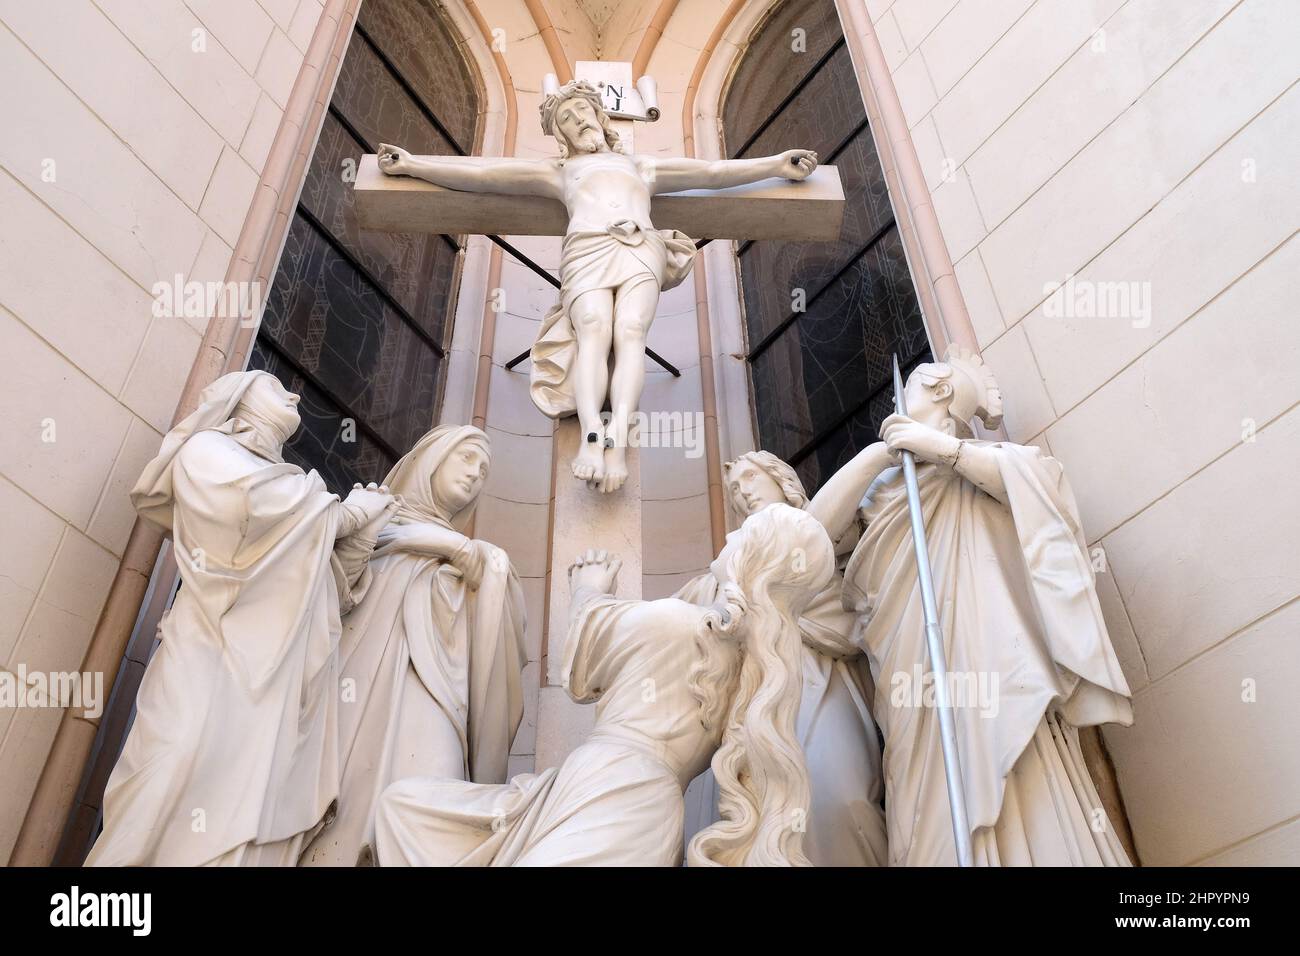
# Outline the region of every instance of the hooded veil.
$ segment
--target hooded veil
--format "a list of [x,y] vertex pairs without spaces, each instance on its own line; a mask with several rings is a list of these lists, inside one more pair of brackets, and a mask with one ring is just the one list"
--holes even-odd
[[235,417],[235,411],[246,398],[253,404],[257,401],[255,395],[249,395],[250,388],[261,377],[275,378],[264,370],[224,374],[201,392],[198,407],[165,435],[158,453],[146,466],[130,494],[133,505],[141,516],[168,532],[172,530],[174,494],[172,475],[172,466],[185,443],[198,432],[210,430],[228,435],[255,454],[275,463],[283,461],[280,451],[259,440],[250,423]]
[[[511,742],[523,715],[522,670],[526,663],[524,601],[519,580],[503,551],[486,561],[477,590],[470,589],[443,550],[408,543],[381,545],[370,565],[375,579],[364,600],[345,619],[340,651],[343,698],[340,719],[342,777],[339,815],[302,856],[304,865],[354,865],[373,838],[375,804],[387,784],[407,776],[431,776],[498,784],[505,779]],[[434,476],[453,451],[468,440],[489,451],[489,437],[477,427],[441,426],[427,433],[391,470],[384,483],[403,500],[393,523],[432,526],[443,531],[464,533],[478,497],[455,514],[435,496]]]
[[403,501],[395,519],[401,523],[431,522],[463,533],[477,504],[478,496],[454,515],[445,504],[437,501],[433,489],[432,479],[445,459],[464,441],[474,441],[490,454],[490,440],[484,431],[472,426],[442,425],[427,432],[389,472],[383,483]]

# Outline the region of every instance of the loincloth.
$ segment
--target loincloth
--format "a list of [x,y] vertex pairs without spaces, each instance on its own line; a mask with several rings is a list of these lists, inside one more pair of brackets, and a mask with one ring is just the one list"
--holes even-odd
[[614,223],[606,231],[574,232],[565,236],[562,249],[560,301],[546,314],[531,352],[530,393],[536,407],[551,418],[562,418],[576,411],[571,371],[577,356],[577,341],[570,317],[571,306],[582,294],[597,290],[610,290],[616,295],[645,281],[654,281],[662,292],[681,283],[691,270],[696,247],[686,235],[674,230],[645,231],[634,223]]

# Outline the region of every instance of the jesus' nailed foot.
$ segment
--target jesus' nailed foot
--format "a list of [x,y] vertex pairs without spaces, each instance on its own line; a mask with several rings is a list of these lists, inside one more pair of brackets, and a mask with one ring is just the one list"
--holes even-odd
[[586,434],[577,454],[571,464],[571,470],[574,477],[587,483],[592,489],[605,493],[619,491],[627,480],[626,447],[615,443],[614,439],[608,435],[602,438],[599,431],[591,431]]

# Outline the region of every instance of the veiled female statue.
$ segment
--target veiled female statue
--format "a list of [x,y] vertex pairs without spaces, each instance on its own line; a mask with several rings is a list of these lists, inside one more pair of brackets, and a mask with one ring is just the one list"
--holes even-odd
[[[854,616],[843,609],[841,600],[842,576],[838,571],[800,614],[802,694],[795,732],[805,755],[812,789],[804,846],[811,861],[818,866],[885,866],[887,859],[880,744],[871,711],[872,683],[863,651],[853,640]],[[826,491],[810,501],[798,476],[790,466],[769,452],[755,451],[724,465],[724,479],[732,507],[746,525],[769,507],[779,503],[805,510],[822,522],[834,542],[846,537],[860,498],[837,494],[833,478]],[[713,605],[727,580],[727,561],[736,531],[709,571],[690,582],[675,595],[682,600],[704,606]]]
[[358,487],[341,503],[318,476],[283,461],[280,449],[298,427],[297,398],[266,372],[228,373],[203,391],[198,409],[171,430],[130,494],[141,516],[171,533],[181,580],[180,590],[160,627],[161,644],[144,674],[137,701],[137,716],[105,791],[104,828],[86,865],[294,865],[303,844],[327,817],[338,793],[337,673],[340,612],[366,591],[366,562],[378,531],[396,506],[390,494]]
[[597,702],[595,730],[559,767],[517,776],[507,785],[489,786],[424,776],[395,782],[382,797],[375,830],[380,865],[550,866],[559,865],[678,866],[683,852],[684,788],[712,761],[720,791],[721,820],[695,836],[687,852],[690,865],[806,865],[802,823],[809,800],[807,774],[794,729],[801,677],[798,616],[832,576],[833,550],[823,528],[808,514],[777,504],[745,523],[728,558],[728,584],[718,604],[708,609],[678,600],[626,601],[611,596],[620,561],[589,551],[570,571],[572,602],[563,673],[566,690],[577,702]]
[[344,620],[340,650],[342,686],[339,719],[342,773],[338,814],[304,852],[302,865],[354,865],[373,838],[375,808],[381,793],[393,781],[417,775],[498,784],[505,780],[510,745],[524,711],[521,672],[526,662],[524,600],[519,580],[503,550],[464,534],[491,466],[489,438],[480,428],[442,425],[426,434],[385,478],[385,485],[401,498],[400,508],[381,535],[370,566],[374,580],[364,599]]
[[1061,464],[1035,447],[972,438],[971,418],[996,428],[1002,398],[990,371],[976,355],[954,347],[942,362],[920,365],[904,386],[909,416],[892,415],[882,425],[883,443],[867,448],[846,470],[855,494],[869,487],[865,531],[845,572],[844,602],[858,613],[877,686],[875,714],[885,736],[886,805],[891,865],[954,865],[956,859],[936,712],[925,684],[929,666],[906,489],[891,454],[906,449],[914,455],[948,669],[954,679],[954,712],[964,789],[976,865],[1128,865],[1126,854],[1103,809],[1080,750],[1077,727],[1111,722],[1132,723],[1129,690],[1106,630],[1094,587],[1094,575],[1075,502]]

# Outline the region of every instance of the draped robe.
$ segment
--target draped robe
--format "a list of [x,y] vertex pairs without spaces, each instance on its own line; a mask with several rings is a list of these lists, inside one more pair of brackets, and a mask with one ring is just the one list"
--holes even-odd
[[[704,728],[700,704],[688,687],[688,675],[701,653],[696,637],[705,632],[705,611],[675,599],[635,603],[604,597],[593,600],[580,611],[570,632],[563,672],[566,691],[579,703],[597,701],[596,724],[588,739],[568,755],[560,767],[516,776],[509,784],[492,786],[437,778],[412,778],[394,783],[382,796],[376,823],[377,856],[381,866],[679,866],[683,853],[683,791],[690,780],[705,768],[719,744],[725,699],[716,702],[711,731]],[[733,644],[719,642],[713,653],[739,654]]]
[[[520,582],[503,551],[485,563],[477,591],[468,588],[457,570],[442,555],[381,544],[370,564],[373,581],[363,601],[344,619],[340,653],[343,698],[339,717],[342,771],[338,814],[303,853],[302,865],[354,866],[373,842],[375,810],[383,790],[396,779],[426,776],[490,783],[505,781],[510,745],[523,715],[522,671],[526,663],[524,599]],[[469,426],[444,426],[426,435],[385,480],[405,500],[396,523],[427,523],[452,531],[453,521],[435,503],[428,489],[437,465],[464,440],[487,437]]]
[[[1122,846],[1105,816],[1078,746],[1077,727],[1109,722],[1132,723],[1129,691],[1105,628],[1095,591],[1093,574],[1074,499],[1059,463],[1030,446],[979,442],[996,453],[1006,503],[989,496],[945,466],[918,462],[918,481],[949,673],[997,683],[992,700],[958,700],[955,713],[959,753],[976,862],[983,865],[1128,865]],[[916,676],[930,671],[907,499],[899,468],[874,484],[864,516],[869,523],[845,571],[844,606],[857,610],[876,685],[874,713],[885,736],[886,817],[891,865],[954,865],[956,861],[936,712],[917,692]]]
[[104,804],[105,826],[86,865],[293,865],[302,841],[324,821],[337,795],[337,646],[340,630],[340,592],[348,602],[362,594],[369,577],[362,575],[353,591],[333,550],[343,510],[317,474],[254,454],[239,420],[192,434],[176,448],[164,443],[162,493],[136,499],[143,514],[171,528],[182,586],[160,627],[162,641],[141,682],[133,727],[107,785]]
[[[544,317],[531,351],[530,394],[538,409],[553,419],[575,414],[576,404],[573,374],[578,352],[577,336],[570,317],[573,303],[587,291],[610,290],[616,295],[645,281],[654,281],[662,292],[678,286],[690,272],[696,250],[692,240],[677,230],[648,230],[629,220],[611,223],[604,232],[569,232],[562,243],[560,300]],[[653,176],[652,167],[641,166],[645,175]],[[654,315],[647,317],[647,328]]]

